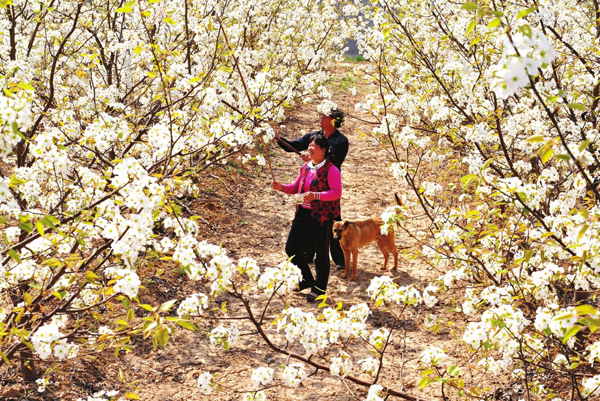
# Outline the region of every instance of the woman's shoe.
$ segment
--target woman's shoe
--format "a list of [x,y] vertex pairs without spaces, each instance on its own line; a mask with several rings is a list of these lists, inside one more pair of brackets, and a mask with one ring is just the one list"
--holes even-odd
[[321,296],[320,295],[312,292],[311,293],[306,295],[306,300],[311,303],[316,301],[317,297]]

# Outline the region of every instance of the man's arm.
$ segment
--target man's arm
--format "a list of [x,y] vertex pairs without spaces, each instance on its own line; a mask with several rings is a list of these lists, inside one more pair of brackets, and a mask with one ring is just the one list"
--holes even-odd
[[278,146],[282,149],[287,152],[291,152],[293,151],[281,143],[282,142],[286,143],[298,151],[303,151],[308,149],[311,134],[309,133],[293,141],[289,141],[278,135],[276,135],[276,139]]

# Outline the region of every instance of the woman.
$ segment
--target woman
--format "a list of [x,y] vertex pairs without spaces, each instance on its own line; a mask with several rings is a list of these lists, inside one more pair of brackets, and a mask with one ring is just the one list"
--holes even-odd
[[[310,158],[309,162],[303,165],[298,176],[294,182],[288,185],[283,185],[276,181],[272,183],[273,188],[289,194],[303,194],[302,204],[297,205],[296,212],[286,245],[286,252],[289,257],[294,256],[293,261],[301,270],[304,279],[299,283],[299,290],[311,288],[311,293],[306,297],[309,302],[313,302],[318,296],[325,293],[327,287],[330,266],[329,257],[329,241],[332,223],[340,214],[340,200],[342,191],[341,176],[339,169],[331,161],[332,156],[327,139],[323,133],[317,132],[312,137],[307,151]],[[303,253],[306,244],[312,241],[316,254],[315,266],[316,270],[316,277],[314,278]]]

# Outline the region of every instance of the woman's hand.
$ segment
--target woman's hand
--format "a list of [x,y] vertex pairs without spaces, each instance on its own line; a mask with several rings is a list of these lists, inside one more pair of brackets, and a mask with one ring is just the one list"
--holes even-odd
[[303,152],[300,156],[304,162],[309,162],[311,160],[310,156],[307,152]]
[[304,200],[305,202],[309,202],[315,199],[315,193],[313,192],[308,192],[304,193]]
[[283,191],[283,185],[281,183],[274,181],[272,183],[272,188],[276,190]]

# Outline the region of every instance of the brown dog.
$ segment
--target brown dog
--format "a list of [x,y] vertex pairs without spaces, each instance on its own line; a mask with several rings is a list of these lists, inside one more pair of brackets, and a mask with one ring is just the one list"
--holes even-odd
[[395,236],[392,228],[387,234],[382,235],[380,231],[383,221],[379,216],[368,220],[353,222],[348,221],[338,222],[334,222],[333,227],[334,238],[339,239],[341,247],[344,252],[345,260],[345,272],[340,278],[346,278],[349,272],[352,254],[353,259],[351,280],[356,280],[358,248],[371,242],[376,241],[385,258],[382,270],[385,270],[389,259],[388,250],[394,255],[394,269],[396,269],[398,264],[398,253],[395,246]]

